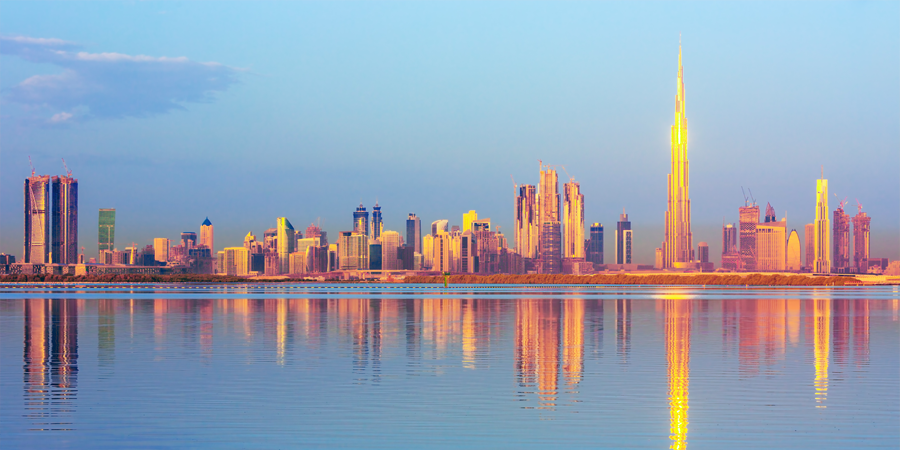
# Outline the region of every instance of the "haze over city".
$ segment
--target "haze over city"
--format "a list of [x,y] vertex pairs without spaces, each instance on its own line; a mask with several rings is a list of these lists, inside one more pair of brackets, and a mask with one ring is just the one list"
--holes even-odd
[[97,255],[97,209],[116,208],[116,243],[146,245],[158,236],[177,240],[181,231],[197,231],[206,216],[216,225],[216,246],[240,246],[248,230],[260,235],[284,216],[299,230],[316,221],[332,236],[352,227],[352,213],[358,204],[382,206],[385,230],[404,231],[407,214],[414,211],[426,225],[439,218],[461,226],[462,214],[473,208],[512,238],[515,184],[538,184],[538,160],[560,166],[582,186],[586,224],[603,222],[609,254],[619,213],[625,208],[635,229],[636,262],[652,265],[664,231],[679,35],[683,49],[687,118],[690,124],[691,204],[694,242],[707,241],[718,263],[722,222],[737,222],[744,187],[763,205],[769,202],[792,230],[814,221],[817,179],[823,166],[835,207],[846,196],[852,215],[857,198],[872,219],[871,256],[900,258],[900,175],[900,70],[896,3],[660,4],[524,4],[270,4],[57,4],[51,9],[28,3],[3,3],[0,67],[3,113],[0,123],[0,252],[22,253],[22,180],[30,175],[29,155],[39,174],[64,174],[61,157],[79,180],[79,243],[90,257]]

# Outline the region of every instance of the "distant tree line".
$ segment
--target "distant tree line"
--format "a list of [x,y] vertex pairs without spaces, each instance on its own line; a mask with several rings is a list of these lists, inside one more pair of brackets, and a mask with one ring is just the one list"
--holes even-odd
[[305,281],[300,279],[268,279],[256,280],[235,276],[192,274],[153,275],[149,274],[116,274],[82,275],[77,276],[71,275],[41,274],[14,274],[10,275],[0,275],[0,283],[7,282],[99,282],[114,283],[118,282],[129,283],[246,283],[263,282],[267,283],[278,282],[292,282]]
[[[669,274],[643,275],[618,274],[602,275],[531,274],[523,275],[499,274],[495,275],[450,275],[449,284],[534,284],[613,285],[712,285],[735,286],[751,285],[756,286],[838,286],[859,284],[854,277],[789,275],[773,274],[751,274],[747,275],[727,274],[708,274],[686,275]],[[408,283],[427,283],[440,284],[444,282],[444,276],[407,276],[404,281]]]

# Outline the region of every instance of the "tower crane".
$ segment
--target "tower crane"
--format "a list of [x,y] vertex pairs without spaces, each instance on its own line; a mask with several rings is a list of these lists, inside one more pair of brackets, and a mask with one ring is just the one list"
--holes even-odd
[[72,171],[68,168],[64,158],[61,158],[68,178],[71,178],[72,176]]
[[30,168],[31,166],[31,176],[34,177],[35,175],[35,169],[32,162],[30,155],[28,157]]
[[858,209],[858,213],[862,213],[863,205],[857,200],[859,199],[855,199],[857,204]]
[[511,174],[510,176],[513,184],[514,186],[514,194],[518,194],[517,188],[518,190],[518,185],[515,181],[513,175]]

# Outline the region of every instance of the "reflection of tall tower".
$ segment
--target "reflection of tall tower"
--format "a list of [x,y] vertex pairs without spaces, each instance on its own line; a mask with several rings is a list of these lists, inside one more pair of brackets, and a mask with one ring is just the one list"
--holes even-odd
[[[831,301],[827,299],[815,299],[814,304],[814,352],[815,380],[814,380],[816,407],[819,408],[825,408],[824,403],[827,397],[830,341],[830,331]],[[817,257],[816,264],[820,263]]]
[[616,324],[615,329],[616,333],[617,353],[623,363],[627,363],[630,350],[631,311],[631,299],[615,299],[615,306]]
[[76,394],[78,345],[77,340],[77,301],[73,299],[55,300],[30,299],[25,302],[24,338],[25,403],[32,413],[27,416],[38,421],[33,424],[38,428],[45,430],[68,429],[71,424],[60,417],[73,411],[73,402]]
[[563,373],[568,389],[575,389],[581,380],[583,375],[584,337],[585,299],[568,299],[564,301],[563,352]]
[[679,45],[679,62],[677,81],[677,91],[675,105],[675,123],[671,128],[671,172],[668,176],[668,208],[665,216],[666,220],[665,242],[663,250],[664,258],[663,268],[674,267],[676,263],[691,261],[692,241],[689,192],[689,163],[687,155],[687,120],[685,116],[685,98],[681,49]]
[[556,405],[559,365],[560,306],[558,300],[539,300],[523,299],[516,302],[516,362],[517,376],[521,387],[536,386],[541,408],[552,408]]
[[691,301],[683,299],[664,299],[666,346],[670,410],[670,440],[674,441],[669,448],[676,449],[685,449],[688,429],[689,360],[690,352],[691,317]]
[[100,299],[97,301],[98,309],[98,363],[102,368],[111,369],[115,359],[115,306],[116,300],[108,299]]
[[856,299],[854,302],[854,316],[853,331],[854,353],[854,360],[857,366],[863,366],[868,364],[869,358],[869,300],[865,299]]

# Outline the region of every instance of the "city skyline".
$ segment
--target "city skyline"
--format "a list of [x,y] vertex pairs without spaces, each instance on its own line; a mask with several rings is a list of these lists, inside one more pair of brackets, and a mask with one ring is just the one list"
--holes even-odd
[[[871,53],[851,54],[852,50],[887,33],[896,36],[896,24],[879,22],[876,17],[894,13],[895,4],[853,9],[841,3],[800,20],[806,9],[794,3],[785,12],[804,30],[821,34],[839,15],[848,15],[851,27],[874,20],[878,24],[851,44],[832,36],[816,44],[787,32],[785,22],[774,23],[772,32],[752,34],[745,24],[727,38],[741,69],[711,42],[725,34],[680,12],[682,30],[655,31],[651,43],[637,47],[626,45],[627,59],[611,50],[616,47],[604,41],[590,47],[578,46],[563,60],[566,71],[550,71],[538,80],[526,71],[510,78],[514,83],[537,82],[535,90],[499,90],[496,99],[543,99],[550,93],[562,94],[565,101],[549,104],[556,113],[541,120],[527,114],[509,116],[496,139],[445,109],[429,110],[457,125],[444,131],[428,127],[392,153],[404,161],[389,166],[347,151],[352,145],[385,155],[386,138],[353,120],[343,129],[364,131],[371,139],[356,134],[330,151],[326,133],[312,133],[289,141],[302,157],[264,171],[247,157],[253,132],[223,132],[228,120],[190,132],[173,126],[173,121],[213,120],[251,94],[277,85],[249,75],[205,103],[185,103],[185,110],[119,119],[98,117],[64,126],[29,126],[8,93],[35,72],[36,63],[2,41],[6,114],[3,133],[0,252],[19,255],[22,244],[21,183],[31,153],[39,173],[63,174],[58,158],[65,157],[79,183],[79,246],[93,256],[97,208],[116,208],[117,248],[135,241],[143,245],[162,235],[174,242],[183,230],[198,231],[197,223],[207,216],[216,224],[218,249],[240,244],[249,230],[258,236],[280,216],[299,224],[321,220],[323,230],[336,234],[347,229],[346,209],[361,197],[368,208],[376,199],[384,209],[384,229],[402,232],[410,210],[427,223],[442,218],[457,226],[464,211],[475,210],[501,227],[513,244],[508,175],[522,183],[538,185],[531,168],[537,159],[566,166],[584,194],[584,222],[613,224],[624,206],[635,229],[635,260],[649,265],[662,237],[667,147],[666,117],[671,117],[671,70],[678,31],[683,31],[691,94],[692,230],[695,242],[708,241],[713,260],[720,254],[721,219],[736,224],[741,186],[749,187],[761,201],[787,213],[787,228],[800,230],[815,219],[810,184],[824,164],[830,192],[862,202],[872,219],[871,256],[898,259],[898,190],[882,188],[897,179],[898,110],[895,99],[898,70],[892,66],[882,71],[876,57],[897,49],[895,37],[868,47]],[[48,28],[22,24],[35,11],[26,5],[13,5],[0,20],[4,35],[63,39],[94,55],[111,50],[133,55],[178,56],[245,67],[254,63],[247,55],[206,54],[193,47],[159,45],[143,49],[135,42],[112,43],[77,27]],[[545,82],[589,76],[603,85],[613,85],[633,102],[600,88],[586,91],[591,99],[606,99],[599,108],[590,108]],[[168,141],[149,135],[153,127],[172,130],[184,141],[168,148],[181,149],[189,142],[197,151],[184,154],[189,163],[169,171],[176,155],[173,150],[151,151]],[[839,132],[820,119],[822,87],[840,84],[842,90],[829,98],[843,125]],[[495,125],[506,112],[466,97],[454,104]],[[738,10],[761,16],[767,7],[690,7],[686,11],[726,17]],[[284,189],[293,184],[305,193],[322,184],[323,177],[341,178],[341,185],[329,184],[328,192],[299,196]],[[783,40],[808,55],[804,65],[784,59],[790,53],[773,46]],[[261,159],[280,156],[286,142],[283,137],[259,148]],[[114,190],[128,180],[147,180],[166,172],[166,183]],[[520,54],[488,35],[489,48],[510,50],[515,67],[524,67]],[[215,141],[225,150],[206,167],[192,163],[207,156]],[[472,135],[471,140],[436,144],[450,130]],[[825,56],[849,63],[821,74]],[[240,184],[224,181],[235,174],[234,157],[242,161]],[[298,178],[286,171],[311,165],[319,168]],[[462,166],[475,150],[486,164]],[[377,97],[388,113],[409,102],[392,103]],[[377,122],[398,137],[395,120]],[[787,92],[803,75],[807,90]],[[610,4],[609,11],[627,15],[629,7]],[[752,138],[740,129],[749,125],[763,138]],[[613,233],[606,233],[604,248],[611,254]],[[450,80],[478,80],[455,71]],[[418,6],[409,14],[424,19],[429,16]],[[641,73],[636,82],[624,83],[622,77]],[[202,42],[181,30],[187,44]],[[253,185],[256,178],[268,181],[266,190]],[[770,111],[769,120],[759,120],[763,105]],[[587,58],[584,66],[572,66],[575,57]],[[514,27],[515,35],[528,40],[527,33]],[[746,67],[754,67],[754,77],[744,77]],[[388,81],[388,92],[404,92]],[[367,170],[378,176],[379,183],[364,174]],[[538,52],[538,57],[547,61],[551,53]],[[740,98],[742,103],[713,100]],[[600,60],[614,70],[601,70]],[[330,7],[315,6],[326,15]],[[67,23],[61,15],[53,23]]]

